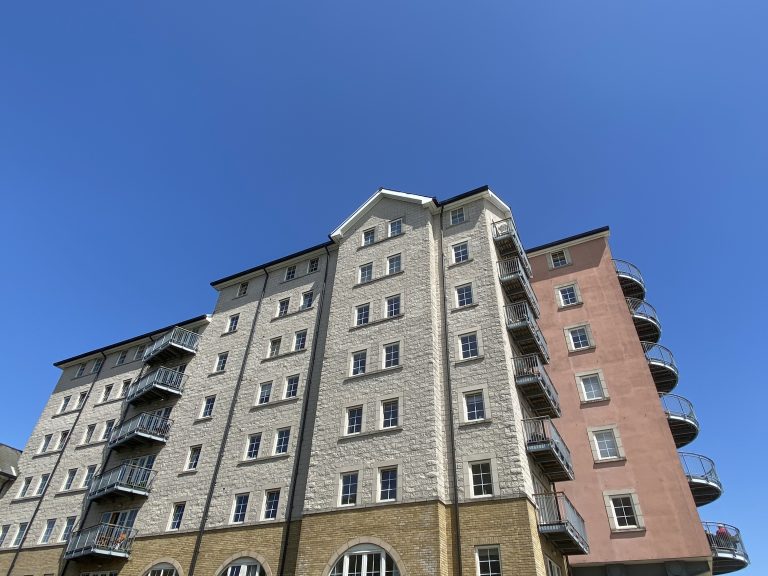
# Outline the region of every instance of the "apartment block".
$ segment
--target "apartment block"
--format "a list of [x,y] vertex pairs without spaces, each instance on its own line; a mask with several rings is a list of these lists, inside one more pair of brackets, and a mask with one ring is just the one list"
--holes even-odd
[[486,186],[445,200],[380,189],[330,234],[327,242],[212,282],[218,296],[214,311],[55,363],[62,373],[32,434],[0,493],[0,572],[10,575],[153,576],[486,576],[709,575],[734,571],[749,564],[739,530],[722,522],[701,522],[697,508],[719,497],[723,488],[709,457],[679,450],[694,440],[700,428],[690,401],[671,393],[679,377],[671,352],[662,346],[660,317],[645,299],[646,285],[635,265],[611,258],[606,227],[525,251],[509,207]]

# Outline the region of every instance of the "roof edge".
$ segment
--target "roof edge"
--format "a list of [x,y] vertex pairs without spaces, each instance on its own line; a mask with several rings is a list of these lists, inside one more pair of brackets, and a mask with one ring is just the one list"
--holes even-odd
[[599,228],[594,229],[574,235],[527,249],[525,251],[527,255],[563,244],[572,242],[592,236],[603,235],[611,230],[609,226],[604,226]]

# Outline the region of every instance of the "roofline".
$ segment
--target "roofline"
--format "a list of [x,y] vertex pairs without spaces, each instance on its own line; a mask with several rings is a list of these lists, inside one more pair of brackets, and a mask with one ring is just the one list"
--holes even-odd
[[108,350],[122,346],[146,338],[169,331],[176,326],[183,326],[201,321],[208,318],[208,315],[204,314],[181,322],[175,323],[159,329],[106,346],[83,353],[54,363],[53,366],[59,368],[64,365],[87,357],[95,354],[102,353]]
[[433,202],[437,205],[435,206],[440,206],[448,204],[464,199],[473,195],[482,193],[488,191],[490,192],[490,188],[487,184],[482,186],[463,193],[462,193],[441,201],[435,197],[433,197]]
[[2,446],[8,448],[17,452],[20,454],[24,451],[16,448],[7,444],[0,442],[0,446]]
[[584,232],[541,245],[526,249],[526,254],[530,254],[536,252],[547,249],[563,244],[569,243],[595,235],[607,233],[610,229],[608,225]]

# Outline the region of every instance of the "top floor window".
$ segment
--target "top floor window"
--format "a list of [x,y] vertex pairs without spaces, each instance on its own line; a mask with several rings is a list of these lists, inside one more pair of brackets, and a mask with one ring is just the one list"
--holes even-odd
[[468,242],[463,242],[452,246],[453,248],[454,263],[458,263],[470,260],[469,259],[469,255]]
[[249,284],[250,283],[246,281],[239,284],[237,292],[237,296],[240,297],[246,295],[248,288]]
[[312,273],[317,271],[319,267],[319,258],[314,258],[309,261],[308,268],[308,273]]
[[359,267],[359,283],[365,283],[370,282],[373,278],[373,263],[368,263]]
[[83,363],[78,366],[78,368],[75,377],[82,377],[85,371],[86,365],[87,364]]
[[103,362],[102,358],[97,358],[91,371],[92,374],[96,373],[101,369]]
[[397,219],[389,222],[389,237],[393,237],[402,234],[402,219]]
[[455,225],[465,222],[465,216],[464,209],[462,206],[461,208],[457,208],[450,211],[450,221],[451,225]]
[[562,267],[570,264],[570,260],[568,252],[565,250],[558,250],[560,251],[551,252],[549,256],[550,256],[551,268],[557,268]]
[[122,350],[124,351],[121,351],[116,361],[116,365],[121,365],[125,363],[127,356],[128,351],[126,350]]
[[296,269],[296,265],[291,265],[293,266],[289,266],[286,268],[285,277],[286,282],[295,278]]

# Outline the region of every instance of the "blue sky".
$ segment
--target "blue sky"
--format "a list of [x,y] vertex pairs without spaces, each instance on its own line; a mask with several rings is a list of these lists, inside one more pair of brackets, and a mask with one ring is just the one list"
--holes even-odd
[[726,495],[700,511],[703,518],[727,521],[742,528],[754,565],[740,574],[761,574],[768,564],[761,546],[765,496],[757,491],[766,472],[761,415],[768,399],[763,382],[766,274],[760,247],[765,224],[768,145],[767,3],[757,0],[523,2],[514,0],[465,2],[296,1],[290,2],[145,2],[5,3],[0,10],[0,286],[7,324],[0,336],[6,391],[0,441],[22,447],[57,377],[54,361],[211,310],[215,295],[209,281],[324,240],[327,234],[379,186],[444,198],[488,183],[513,209],[526,245],[531,246],[606,224],[611,225],[613,253],[640,266],[664,325],[663,342],[675,352],[682,375],[677,392],[693,400],[704,429],[690,449],[715,458],[726,486]]

